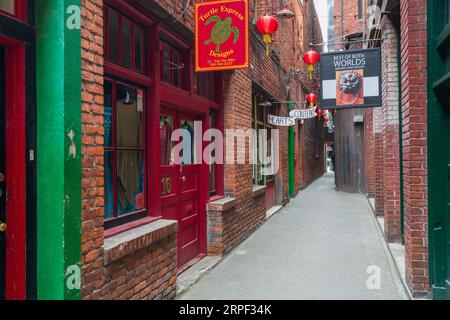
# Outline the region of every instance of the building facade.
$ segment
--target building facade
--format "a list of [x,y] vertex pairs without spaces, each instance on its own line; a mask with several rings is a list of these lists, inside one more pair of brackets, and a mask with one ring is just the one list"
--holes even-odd
[[450,299],[450,290],[448,237],[450,228],[448,217],[448,115],[448,98],[444,92],[448,92],[448,32],[450,5],[449,1],[427,1],[382,0],[366,2],[366,18],[361,39],[362,48],[382,47],[382,106],[364,111],[364,133],[365,193],[374,201],[374,211],[383,225],[385,236],[389,243],[403,244],[405,263],[399,267],[405,283],[412,296],[416,298]]
[[[280,21],[281,34],[276,35],[270,55],[266,55],[264,45],[254,23],[257,17],[268,12],[275,14],[281,7],[266,7],[266,1],[249,1],[250,17],[250,68],[241,70],[205,73],[194,73],[194,9],[192,3],[174,1],[72,0],[62,1],[48,0],[38,1],[0,1],[2,78],[5,95],[0,115],[0,129],[5,131],[5,139],[0,142],[0,187],[8,187],[8,199],[0,197],[0,220],[7,228],[1,235],[0,287],[4,299],[171,299],[176,295],[177,275],[207,255],[223,256],[264,223],[268,214],[288,202],[290,197],[324,172],[324,130],[322,121],[312,120],[291,128],[276,128],[267,123],[268,114],[287,116],[290,109],[300,104],[313,85],[306,77],[297,77],[306,41],[322,41],[313,17],[313,1],[287,3],[297,15],[293,22]],[[197,160],[202,154],[181,154],[183,164],[176,164],[171,156],[174,144],[170,137],[179,129],[192,133],[194,150],[198,134],[203,148],[209,144],[203,134],[212,127],[225,134],[228,129],[279,129],[280,145],[280,169],[271,175],[262,175],[263,163],[241,164],[236,161],[210,164]],[[225,135],[225,147],[236,144],[235,136]],[[237,155],[250,150],[248,141]],[[304,28],[313,24],[314,33]],[[301,46],[291,40],[303,39]],[[269,100],[271,107],[263,106]]]

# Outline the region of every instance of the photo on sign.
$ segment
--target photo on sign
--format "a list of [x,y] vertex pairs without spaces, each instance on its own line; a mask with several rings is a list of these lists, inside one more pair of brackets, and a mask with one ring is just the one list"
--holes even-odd
[[364,88],[363,84],[364,78],[364,69],[356,69],[358,70],[344,71],[336,71],[336,79],[339,81],[336,81],[336,106],[364,105]]

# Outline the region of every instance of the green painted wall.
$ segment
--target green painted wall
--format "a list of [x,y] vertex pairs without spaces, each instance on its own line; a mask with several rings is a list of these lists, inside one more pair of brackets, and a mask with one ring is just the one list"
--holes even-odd
[[[37,119],[38,134],[37,167],[38,255],[37,269],[38,279],[38,299],[77,299],[80,295],[79,289],[81,258],[81,37],[79,29],[68,28],[66,21],[73,13],[67,13],[67,8],[72,5],[80,6],[80,0],[41,0],[36,2]],[[70,153],[72,142],[68,135],[72,129],[74,133],[75,155]]]
[[450,205],[450,105],[448,93],[450,89],[450,35],[450,26],[447,22],[448,13],[450,9],[446,1],[427,0],[427,7],[428,19],[427,23],[428,39],[428,110],[427,114],[428,154],[428,197],[429,255],[430,277],[434,299],[450,299],[450,221],[449,217]]

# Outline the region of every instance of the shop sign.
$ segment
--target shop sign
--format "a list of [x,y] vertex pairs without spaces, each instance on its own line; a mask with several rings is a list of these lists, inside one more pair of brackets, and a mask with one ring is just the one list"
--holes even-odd
[[315,108],[307,109],[297,109],[290,111],[289,117],[296,119],[308,119],[313,118],[317,116],[316,111],[317,107],[313,107]]
[[272,115],[268,115],[268,123],[275,126],[286,127],[294,126],[295,124],[295,119],[291,117],[283,117]]
[[377,107],[381,106],[381,52],[379,47],[374,49],[342,51],[329,53],[322,53],[320,58],[321,82],[321,109],[367,108],[368,107]]
[[223,0],[219,1],[199,2],[195,3],[195,61],[196,71],[201,72],[247,68],[249,64],[249,17],[248,0]]

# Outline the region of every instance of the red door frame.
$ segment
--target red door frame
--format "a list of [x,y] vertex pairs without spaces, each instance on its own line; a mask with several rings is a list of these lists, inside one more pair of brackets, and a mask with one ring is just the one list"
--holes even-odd
[[5,294],[7,300],[21,300],[26,298],[26,190],[26,168],[25,164],[26,150],[25,93],[25,44],[0,35],[0,45],[5,48],[5,72],[5,112],[6,130],[5,134],[6,160],[6,175],[7,191],[6,212],[8,229],[6,239],[6,283]]
[[[206,242],[206,206],[209,196],[209,166],[202,160],[200,165],[199,163],[199,206],[198,210],[199,220],[199,229],[200,249],[198,258],[205,256],[207,247]],[[194,121],[202,121],[202,135],[209,127],[209,119],[208,114],[200,113],[192,111],[187,111],[188,108],[180,106],[170,106],[162,101],[159,114],[162,115],[173,116],[174,130],[179,128],[181,118]],[[181,194],[180,171],[177,167],[175,174],[175,183],[172,182],[172,186],[177,193],[177,219],[181,225],[182,221]],[[190,263],[182,265],[178,262],[179,271],[183,271],[190,266]],[[181,253],[181,240],[178,236],[177,245],[178,257]],[[163,173],[160,166],[158,171],[159,181],[163,178]],[[202,142],[201,155],[196,155],[203,157],[203,151],[207,143]],[[162,202],[170,199],[160,200],[162,205],[166,204]],[[183,227],[179,224],[179,231]],[[161,199],[160,193],[158,196]]]

